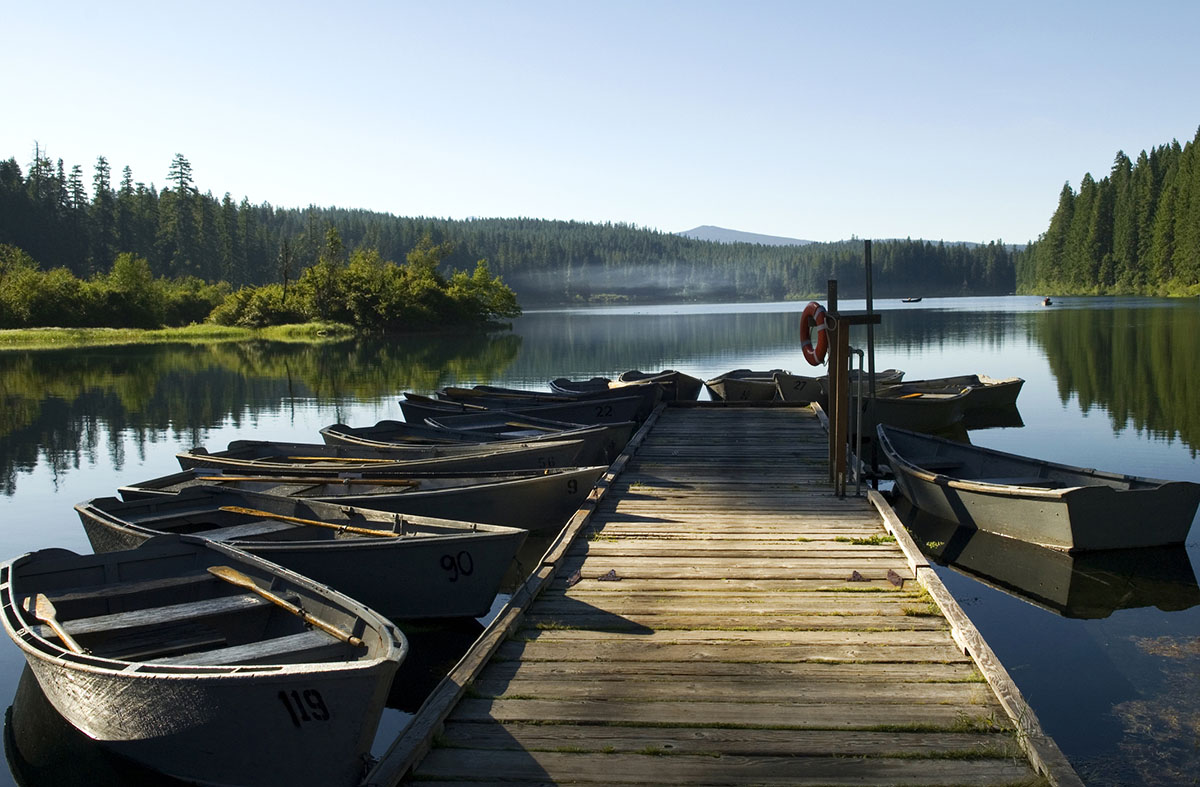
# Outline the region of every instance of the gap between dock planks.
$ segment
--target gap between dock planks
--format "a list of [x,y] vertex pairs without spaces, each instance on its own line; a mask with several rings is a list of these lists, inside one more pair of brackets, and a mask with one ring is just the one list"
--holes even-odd
[[827,480],[825,432],[808,408],[659,408],[641,429],[521,591],[434,693],[364,783],[372,785],[407,783],[800,784],[1079,784],[1077,778],[974,629],[917,552],[879,507],[883,498],[835,497]]

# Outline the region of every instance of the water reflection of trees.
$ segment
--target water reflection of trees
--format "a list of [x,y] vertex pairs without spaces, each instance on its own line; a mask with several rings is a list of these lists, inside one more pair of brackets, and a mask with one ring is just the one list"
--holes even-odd
[[1200,375],[1200,310],[1180,307],[1091,309],[1064,310],[1033,315],[1032,333],[1043,346],[1057,382],[1059,397],[1065,402],[1074,394],[1085,413],[1097,406],[1109,413],[1115,431],[1133,426],[1136,430],[1164,440],[1180,439],[1192,448],[1193,457],[1200,442]]
[[64,472],[106,454],[119,469],[128,440],[140,448],[167,435],[199,441],[204,430],[227,424],[236,425],[258,412],[277,409],[283,401],[302,399],[334,404],[392,396],[403,390],[429,390],[460,378],[490,379],[501,375],[518,353],[521,337],[508,335],[409,339],[379,338],[316,345],[272,342],[132,346],[0,353],[0,488],[11,495],[17,473],[44,461],[52,472]]

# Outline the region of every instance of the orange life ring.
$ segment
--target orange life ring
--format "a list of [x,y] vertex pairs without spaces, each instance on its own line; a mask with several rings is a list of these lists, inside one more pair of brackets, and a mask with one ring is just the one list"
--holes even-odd
[[[801,347],[804,358],[811,366],[817,366],[824,363],[828,347],[828,335],[826,323],[826,310],[817,302],[811,301],[806,306],[802,314],[801,321],[802,325],[801,329],[802,335]],[[817,331],[815,346],[812,340],[811,331],[814,325]]]

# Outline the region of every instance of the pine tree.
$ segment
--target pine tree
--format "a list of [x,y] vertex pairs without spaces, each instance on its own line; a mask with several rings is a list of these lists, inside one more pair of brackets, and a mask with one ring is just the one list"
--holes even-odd
[[107,269],[116,255],[116,211],[115,198],[111,188],[111,170],[104,156],[97,157],[93,179],[93,198],[90,213],[91,224],[90,265],[92,272],[99,272]]
[[198,240],[196,208],[196,194],[192,179],[191,165],[182,154],[176,154],[169,168],[168,181],[175,185],[174,189],[164,189],[160,197],[159,247],[169,274],[175,276],[198,275]]
[[1135,230],[1137,244],[1135,254],[1136,265],[1130,283],[1138,291],[1144,290],[1147,284],[1149,271],[1152,266],[1154,213],[1156,207],[1159,186],[1155,168],[1144,149],[1139,156],[1132,174],[1132,193]]
[[1195,138],[1185,146],[1180,157],[1176,178],[1177,189],[1175,211],[1175,274],[1180,284],[1188,285],[1200,282],[1200,129]]
[[1137,265],[1137,232],[1135,202],[1133,188],[1132,162],[1121,150],[1116,156],[1110,176],[1113,195],[1112,220],[1112,246],[1113,282],[1128,288],[1134,282]]

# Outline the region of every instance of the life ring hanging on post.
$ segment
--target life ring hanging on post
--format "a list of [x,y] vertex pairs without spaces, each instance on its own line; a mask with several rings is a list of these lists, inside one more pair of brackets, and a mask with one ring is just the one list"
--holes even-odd
[[[829,342],[826,321],[827,314],[825,309],[815,301],[810,301],[806,306],[801,317],[801,350],[806,361],[813,366],[824,364]],[[814,325],[817,333],[815,347],[811,335]]]

